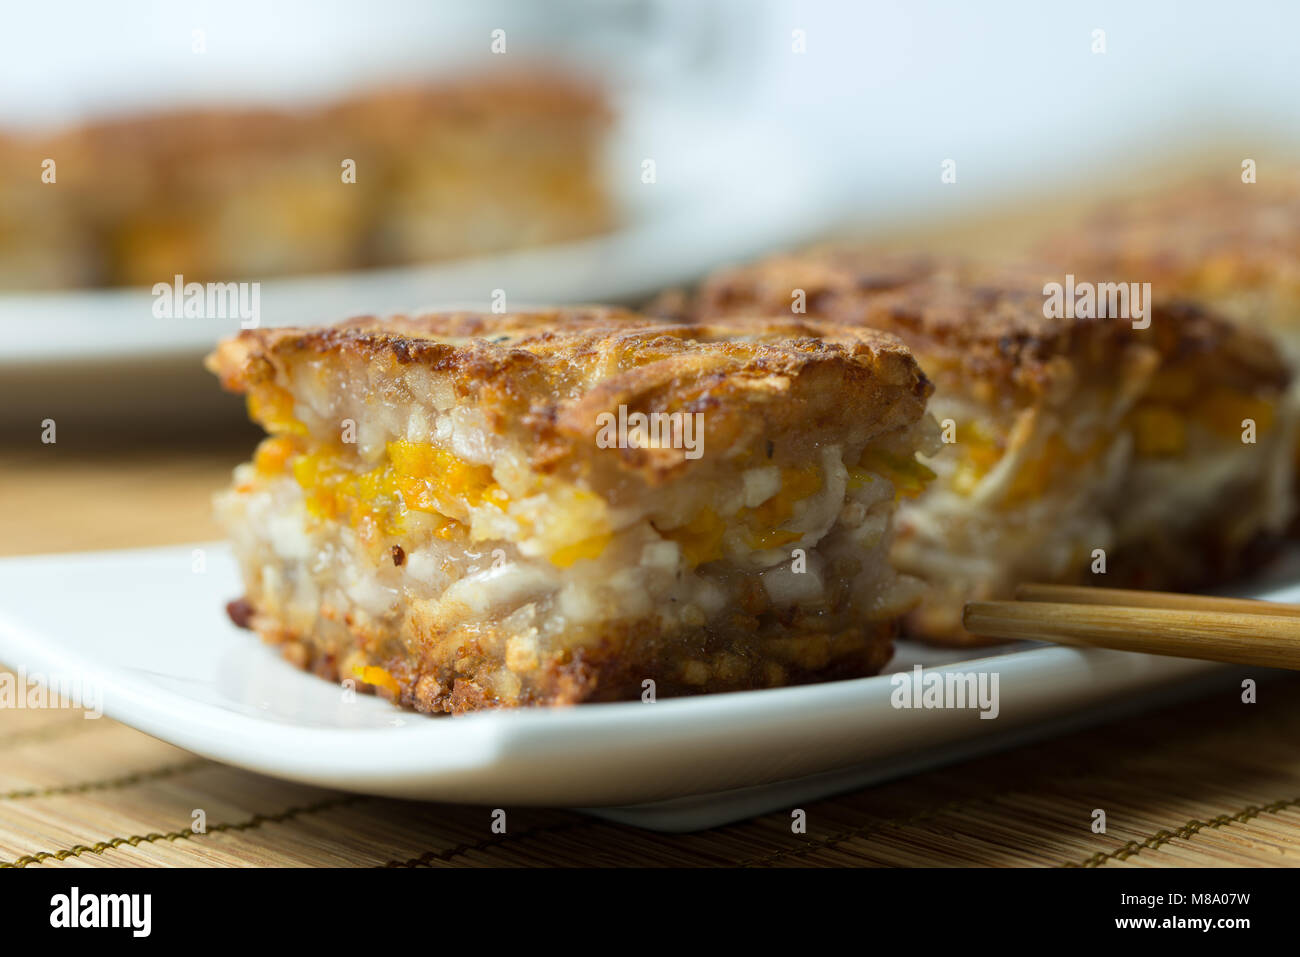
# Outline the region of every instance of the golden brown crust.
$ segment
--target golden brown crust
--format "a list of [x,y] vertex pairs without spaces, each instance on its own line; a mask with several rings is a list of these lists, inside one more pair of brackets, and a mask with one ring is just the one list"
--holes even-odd
[[[498,707],[553,706],[639,699],[651,680],[657,696],[668,697],[788,686],[878,674],[892,656],[896,622],[865,622],[831,635],[811,621],[806,630],[791,628],[776,634],[764,633],[758,618],[738,613],[725,631],[704,630],[686,636],[664,637],[654,621],[606,623],[595,640],[577,644],[558,657],[548,657],[524,676],[518,696],[504,702],[491,689],[503,662],[495,651],[510,635],[508,629],[489,629],[476,634],[463,629],[406,647],[350,620],[335,652],[324,647],[316,635],[302,634],[284,626],[276,615],[254,614],[250,625],[266,642],[279,646],[286,660],[331,681],[351,678],[363,689],[424,713],[461,713]],[[357,679],[356,660],[381,669],[390,685],[371,685]]]
[[[871,423],[874,435],[906,428],[920,417],[932,389],[903,343],[888,334],[805,319],[736,320],[681,325],[620,310],[591,307],[504,315],[464,313],[354,319],[319,329],[253,329],[221,344],[207,362],[227,389],[243,392],[274,379],[288,365],[308,356],[350,357],[380,370],[417,365],[453,383],[458,398],[483,410],[494,429],[529,449],[534,467],[545,472],[594,454],[594,424],[598,414],[625,406],[634,412],[707,412],[709,443],[715,449],[731,448],[762,426],[770,434],[812,436],[848,419]],[[689,465],[682,449],[613,449],[621,468],[635,472],[654,485]]]
[[[1098,209],[1083,222],[1045,239],[1040,253],[1044,259],[1081,276],[1096,275],[1150,282],[1159,296],[1229,297],[1245,290],[1283,290],[1300,297],[1300,173],[1268,166],[1260,171],[1258,183],[1243,183],[1236,173],[1179,183],[1157,193],[1111,202]],[[1300,315],[1256,317],[1300,323]]]
[[929,375],[940,377],[949,369],[964,379],[990,381],[996,386],[1044,396],[1078,375],[1074,363],[1107,365],[1130,344],[1154,350],[1163,358],[1212,355],[1224,380],[1282,388],[1289,377],[1271,340],[1245,330],[1189,301],[1156,302],[1148,329],[1135,329],[1129,321],[1111,318],[1059,318],[1044,316],[1044,284],[1066,280],[1061,270],[1043,264],[987,265],[960,259],[882,253],[867,247],[838,245],[770,259],[752,266],[722,271],[706,280],[690,313],[699,319],[747,313],[770,315],[790,312],[794,290],[804,291],[808,313],[839,323],[869,326],[896,334],[916,352]]
[[896,336],[876,330],[845,327],[819,319],[783,317],[683,324],[614,307],[589,306],[504,314],[457,312],[352,318],[333,325],[307,328],[290,327],[247,330],[217,348],[213,361],[223,373],[237,377],[253,356],[283,355],[300,350],[324,354],[350,350],[369,360],[391,358],[400,364],[417,363],[438,371],[452,371],[471,380],[504,357],[522,352],[544,364],[556,376],[569,369],[571,381],[588,380],[612,361],[598,357],[616,355],[615,369],[643,367],[646,349],[672,358],[705,352],[727,357],[742,371],[794,371],[830,356],[881,363],[910,363],[910,353]]

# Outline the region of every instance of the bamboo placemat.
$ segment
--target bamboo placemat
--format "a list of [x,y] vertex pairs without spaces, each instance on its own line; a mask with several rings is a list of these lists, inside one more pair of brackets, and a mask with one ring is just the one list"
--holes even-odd
[[[549,865],[742,866],[1229,866],[1300,865],[1300,710],[1293,706],[1300,679],[1262,684],[1260,704],[1243,705],[1231,689],[1213,698],[806,806],[807,833],[793,834],[788,811],[698,834],[663,835],[625,827],[569,811],[507,807],[507,834],[493,834],[489,808],[425,804],[351,795],[287,783],[203,760],[108,719],[88,720],[72,710],[0,711],[0,866],[545,866]],[[1096,807],[1107,813],[1107,833],[1094,835],[1090,826]],[[205,833],[192,828],[196,809],[205,812]]]

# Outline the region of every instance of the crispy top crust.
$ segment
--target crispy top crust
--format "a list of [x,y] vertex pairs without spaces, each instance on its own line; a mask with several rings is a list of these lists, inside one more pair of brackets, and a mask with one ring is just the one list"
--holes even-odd
[[[593,307],[504,315],[464,313],[353,319],[329,327],[250,330],[222,343],[206,362],[228,390],[245,391],[267,382],[282,382],[286,366],[306,359],[359,360],[383,379],[414,365],[451,384],[459,401],[483,411],[491,429],[528,447],[534,467],[547,472],[592,456],[597,415],[625,406],[629,412],[703,412],[708,433],[705,458],[727,454],[762,437],[788,436],[794,444],[814,443],[851,432],[867,438],[905,430],[920,418],[932,389],[906,347],[892,335],[815,320],[789,319],[737,320],[681,324],[616,309]],[[687,464],[681,449],[608,449],[603,454],[655,484]]]
[[867,326],[896,334],[914,350],[927,373],[942,379],[948,374],[1038,394],[1050,394],[1075,381],[1090,368],[1104,373],[1132,345],[1154,350],[1165,360],[1214,355],[1214,376],[1247,387],[1283,388],[1289,377],[1272,342],[1190,302],[1155,303],[1148,329],[1134,329],[1130,321],[1113,318],[1053,318],[1044,315],[1045,283],[1064,283],[1064,272],[1042,264],[988,265],[961,259],[877,252],[869,247],[838,245],[777,257],[749,266],[719,272],[707,280],[684,315],[706,321],[722,315],[790,313],[795,290],[804,290],[808,313],[839,323]]
[[1283,284],[1300,295],[1300,174],[1266,168],[1257,183],[1244,185],[1236,174],[1186,182],[1153,195],[1113,202],[1095,211],[1081,226],[1061,232],[1045,241],[1040,255],[1077,275],[1088,273],[1104,274],[1115,280],[1150,281],[1158,294],[1171,295]]

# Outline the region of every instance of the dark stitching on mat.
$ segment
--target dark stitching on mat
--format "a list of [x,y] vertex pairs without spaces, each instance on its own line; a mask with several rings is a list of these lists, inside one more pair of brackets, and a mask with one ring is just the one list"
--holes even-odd
[[955,799],[907,818],[895,820],[872,821],[834,834],[829,837],[808,842],[798,846],[785,848],[762,857],[753,859],[728,866],[751,867],[760,867],[788,857],[792,857],[835,846],[858,837],[892,828],[899,828],[925,822],[955,809],[987,800],[984,796]]
[[413,868],[427,866],[435,862],[446,862],[453,858],[463,854],[488,848],[496,845],[520,841],[525,838],[544,833],[554,833],[593,826],[599,822],[587,820],[576,820],[552,825],[544,825],[513,835],[502,835],[484,839],[476,842],[463,843],[441,851],[429,851],[417,857],[402,861],[392,860],[375,867],[382,868]]
[[1231,815],[1219,815],[1207,821],[1193,819],[1175,830],[1163,829],[1141,841],[1130,841],[1118,849],[1107,852],[1099,852],[1078,863],[1064,863],[1061,867],[1098,867],[1110,860],[1125,860],[1146,850],[1153,850],[1175,839],[1189,840],[1206,827],[1218,828],[1234,824],[1245,823],[1263,813],[1277,813],[1288,808],[1300,806],[1300,797],[1288,800],[1281,800],[1259,807],[1252,805]]
[[[1007,795],[976,794],[950,801],[935,808],[931,808],[904,819],[894,820],[874,821],[838,832],[830,837],[783,849],[769,855],[728,866],[759,867],[788,857],[797,856],[824,848],[832,847],[854,838],[892,828],[904,827],[925,822],[959,808],[997,802],[999,798]],[[1073,780],[1088,777],[1103,769],[1103,764],[1095,768],[1089,768],[1065,773],[1064,780]],[[1049,772],[1040,772],[1032,776],[1033,781]],[[1131,760],[1136,761],[1139,756],[1134,756]]]
[[23,789],[0,793],[0,801],[37,798],[115,789],[183,774],[210,764],[207,759],[195,759],[147,771],[139,771],[115,778],[67,785],[60,785],[43,788]]
[[[9,862],[0,862],[0,868],[23,867],[50,859],[61,861],[87,853],[99,855],[105,851],[125,845],[136,846],[142,843],[151,843],[162,841],[190,840],[197,835],[192,827],[164,834],[153,833],[128,837],[117,837],[88,846],[76,845],[71,848],[53,852],[44,851],[21,857]],[[371,799],[361,795],[347,795],[323,800],[314,804],[292,807],[274,814],[257,814],[243,821],[217,824],[209,827],[200,836],[225,832],[239,832],[254,829],[268,823],[281,823],[292,819]]]

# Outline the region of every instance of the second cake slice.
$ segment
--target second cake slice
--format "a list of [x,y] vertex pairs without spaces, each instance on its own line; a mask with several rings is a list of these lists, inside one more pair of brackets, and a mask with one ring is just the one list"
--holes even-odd
[[1142,303],[1144,316],[1056,315],[1047,290],[1067,277],[1037,265],[991,266],[964,260],[885,254],[867,247],[839,244],[716,273],[689,304],[673,307],[708,323],[726,315],[775,316],[800,306],[824,320],[889,331],[905,341],[936,386],[931,408],[949,448],[928,463],[939,475],[923,495],[901,508],[895,561],[900,569],[925,578],[931,588],[908,624],[920,636],[958,644],[972,639],[961,626],[962,607],[969,600],[1011,597],[1017,583],[1041,581],[1176,588],[1210,585],[1241,568],[1255,544],[1278,536],[1290,518],[1295,409],[1288,396],[1291,376],[1274,342],[1193,302]]

